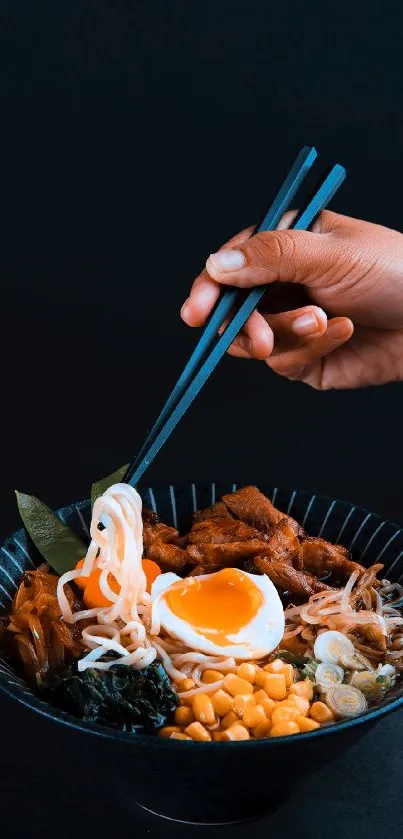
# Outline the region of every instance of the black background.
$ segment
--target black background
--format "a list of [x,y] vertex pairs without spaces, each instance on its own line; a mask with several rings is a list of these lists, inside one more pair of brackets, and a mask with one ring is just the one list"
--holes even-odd
[[[197,338],[179,321],[179,308],[207,255],[237,230],[258,220],[301,144],[314,143],[320,152],[317,174],[334,161],[345,164],[349,177],[332,206],[343,212],[401,229],[402,15],[397,3],[368,2],[316,4],[171,0],[31,2],[1,0],[0,50],[1,78],[0,278],[1,282],[0,356],[2,360],[0,530],[3,536],[17,525],[13,488],[33,492],[53,506],[86,496],[91,482],[133,456]],[[304,487],[338,496],[403,522],[401,496],[403,403],[401,385],[351,392],[321,394],[273,376],[263,364],[225,359],[151,469],[148,482],[219,479]],[[354,835],[384,835],[398,824],[391,786],[380,785],[377,815],[365,820],[365,796],[378,786],[368,763],[393,776],[397,756],[391,746],[401,715],[396,715],[353,752],[361,770],[356,776],[352,756],[312,784],[309,794],[321,799],[326,829],[318,816],[312,826],[312,837],[333,836],[354,826]],[[43,786],[28,774],[20,831],[32,836]],[[121,817],[122,836],[163,830],[128,812]],[[341,778],[357,781],[353,804],[363,818],[352,820],[351,798],[341,805]],[[10,751],[9,784],[18,773]],[[20,726],[28,713],[19,710],[14,719]],[[3,719],[11,718],[11,706],[5,702]],[[50,831],[50,818],[43,817],[43,830]]]

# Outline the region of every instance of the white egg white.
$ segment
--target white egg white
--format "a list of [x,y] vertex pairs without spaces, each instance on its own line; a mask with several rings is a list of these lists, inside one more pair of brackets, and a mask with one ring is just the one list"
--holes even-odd
[[[275,586],[266,575],[255,575],[243,572],[260,590],[263,596],[263,603],[254,617],[234,635],[228,635],[228,644],[221,646],[202,634],[203,627],[196,627],[175,615],[169,607],[165,597],[167,589],[182,578],[172,573],[160,574],[152,585],[152,616],[170,636],[180,640],[191,649],[216,655],[231,656],[237,659],[245,659],[260,658],[270,653],[277,647],[283,636],[285,622],[283,606]],[[187,579],[191,581],[202,580],[212,576],[212,574]]]

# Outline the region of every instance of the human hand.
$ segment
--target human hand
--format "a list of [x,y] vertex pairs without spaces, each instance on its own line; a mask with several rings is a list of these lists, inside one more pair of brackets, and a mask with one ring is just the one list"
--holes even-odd
[[272,370],[290,379],[302,381],[317,389],[346,388],[379,384],[403,379],[403,234],[387,228],[326,211],[320,215],[311,232],[288,229],[294,214],[287,213],[278,230],[252,235],[253,229],[242,231],[208,259],[205,268],[195,281],[189,297],[182,307],[181,316],[190,327],[203,325],[220,294],[222,285],[249,288],[263,284],[268,286],[262,301],[230,348],[230,354],[240,357],[264,360]]

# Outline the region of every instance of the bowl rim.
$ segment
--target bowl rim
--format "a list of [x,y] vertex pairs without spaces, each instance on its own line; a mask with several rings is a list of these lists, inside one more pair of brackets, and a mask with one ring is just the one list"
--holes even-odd
[[[94,722],[81,720],[65,711],[53,706],[33,693],[29,693],[29,702],[17,683],[10,684],[0,676],[0,691],[12,699],[16,700],[23,706],[45,718],[69,728],[102,738],[130,745],[138,744],[140,748],[153,742],[153,747],[187,749],[197,747],[198,749],[215,747],[238,748],[270,748],[269,744],[285,743],[302,743],[308,740],[317,739],[344,731],[356,726],[368,724],[384,716],[397,710],[403,706],[403,694],[387,703],[376,707],[357,717],[338,721],[331,725],[307,732],[301,732],[296,739],[287,736],[240,741],[196,743],[192,741],[178,741],[160,737],[155,733],[129,732],[102,725]],[[352,507],[366,514],[372,512],[367,509],[336,497],[300,488],[295,491],[299,493],[310,494],[321,500],[339,503],[347,507]],[[90,498],[70,502],[56,509],[56,513],[73,506],[79,509],[87,505]],[[371,516],[402,531],[402,526],[391,520],[383,518],[379,513],[371,513]],[[1,541],[1,546],[11,539],[25,533],[25,528],[20,528]],[[178,488],[189,486],[192,482],[181,481],[173,485]],[[162,481],[152,485],[160,488],[173,486]],[[212,483],[210,482],[196,482],[196,486]],[[291,491],[286,488],[278,487],[278,491]],[[146,491],[148,487],[140,487]]]

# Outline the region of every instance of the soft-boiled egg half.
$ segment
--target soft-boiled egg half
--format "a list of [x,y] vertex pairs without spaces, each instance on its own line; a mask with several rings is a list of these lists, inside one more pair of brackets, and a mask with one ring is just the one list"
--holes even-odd
[[277,647],[283,636],[285,620],[283,607],[275,586],[266,575],[254,575],[235,568],[226,568],[217,572],[205,575],[183,578],[171,573],[161,574],[154,582],[152,588],[152,607],[153,623],[158,623],[172,637],[180,640],[190,648],[203,652],[243,659],[259,658],[269,653]]

